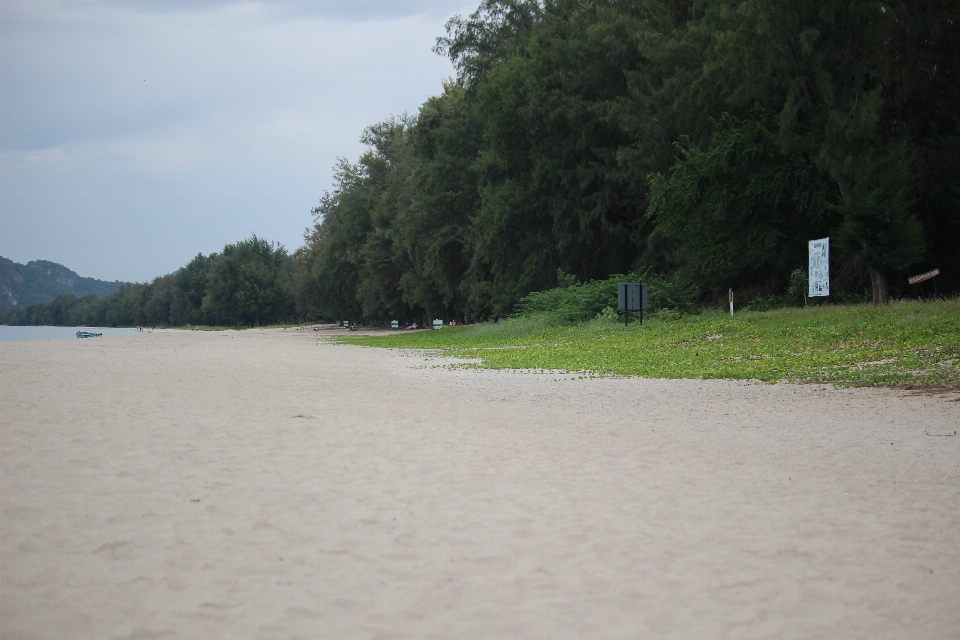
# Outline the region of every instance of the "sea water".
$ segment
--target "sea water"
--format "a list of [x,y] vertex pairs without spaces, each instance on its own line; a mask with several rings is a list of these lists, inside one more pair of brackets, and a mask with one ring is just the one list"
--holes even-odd
[[136,329],[130,328],[68,327],[42,326],[14,326],[0,325],[0,342],[9,341],[44,340],[78,339],[76,335],[77,331],[86,331],[92,333],[102,333],[103,337],[135,334],[140,333]]

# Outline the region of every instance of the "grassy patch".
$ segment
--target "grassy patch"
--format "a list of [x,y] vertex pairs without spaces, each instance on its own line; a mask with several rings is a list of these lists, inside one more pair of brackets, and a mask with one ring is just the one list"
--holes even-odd
[[338,339],[344,343],[382,347],[444,350],[447,355],[482,359],[480,367],[588,372],[592,374],[673,378],[717,378],[754,379],[763,381],[830,382],[846,385],[923,385],[960,387],[960,299],[931,302],[898,302],[882,308],[869,305],[831,306],[739,313],[734,317],[716,312],[672,321],[654,320],[628,327],[601,319],[574,326],[550,326],[548,321],[536,317],[417,333],[400,333],[383,337],[347,336]]

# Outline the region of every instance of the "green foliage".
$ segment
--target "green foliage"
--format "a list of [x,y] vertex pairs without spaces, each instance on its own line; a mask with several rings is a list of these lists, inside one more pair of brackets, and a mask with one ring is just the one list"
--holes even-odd
[[785,306],[807,306],[807,294],[809,290],[809,276],[808,271],[801,269],[795,269],[790,276],[789,285],[784,297],[785,301]]
[[761,313],[742,312],[733,317],[720,313],[667,321],[655,320],[628,328],[600,320],[580,325],[559,327],[530,324],[530,319],[511,320],[495,325],[484,324],[433,331],[375,337],[343,337],[344,343],[396,348],[438,349],[453,357],[481,359],[481,367],[670,378],[728,378],[778,382],[826,382],[847,385],[929,385],[957,387],[960,383],[960,299],[932,302],[898,302],[883,308],[866,305],[783,309]]
[[571,274],[566,273],[561,269],[557,269],[557,284],[558,288],[566,288],[576,286],[578,283],[576,277]]
[[[607,3],[546,2],[525,29],[512,32],[503,57],[477,78],[464,79],[474,87],[473,97],[484,122],[484,143],[476,162],[480,199],[475,218],[474,262],[483,265],[491,281],[490,304],[496,314],[504,314],[525,294],[552,286],[557,267],[585,282],[628,271],[636,262],[635,234],[642,233],[645,184],[641,175],[626,167],[620,153],[636,141],[635,118],[650,111],[647,94],[635,92],[631,82],[643,85],[648,78],[642,53],[635,48],[638,35],[654,32],[649,12],[614,11]],[[645,156],[665,157],[658,149],[646,148]]]
[[606,306],[600,313],[599,312],[595,318],[600,321],[610,323],[615,322],[619,322],[619,316],[618,311],[611,306]]
[[680,311],[672,308],[661,308],[654,312],[653,317],[658,320],[665,322],[677,321],[681,319],[682,315]]
[[561,323],[578,322],[594,317],[608,307],[617,307],[617,280],[623,280],[626,276],[615,276],[606,280],[589,282],[581,284],[569,284],[544,291],[531,293],[524,297],[517,303],[515,315],[519,317],[542,315],[552,318]]
[[595,280],[580,285],[558,269],[558,279],[562,283],[558,287],[528,294],[517,303],[514,317],[542,316],[560,324],[579,322],[600,316],[607,319],[618,316],[618,283],[624,281],[641,281],[648,283],[648,306],[651,313],[659,312],[666,313],[668,317],[697,311],[696,303],[699,292],[694,284],[677,272],[668,276],[635,275],[614,275],[604,280]]
[[[206,290],[209,276],[210,258],[199,254],[175,273],[172,278],[162,280],[169,280],[163,284],[169,284],[170,291],[169,298],[169,325],[176,326],[188,324],[195,325],[206,321],[201,307]],[[163,308],[157,305],[156,314],[149,324],[167,324],[163,319]],[[159,281],[154,282],[159,285]]]
[[400,210],[393,225],[396,261],[401,265],[400,286],[404,300],[415,316],[422,309],[428,317],[454,317],[486,315],[489,311],[475,293],[470,281],[476,276],[470,265],[470,220],[477,207],[478,195],[473,162],[481,143],[482,127],[463,87],[453,83],[445,83],[443,95],[428,100],[423,106],[411,133],[412,156],[411,197]]
[[768,114],[757,108],[752,120],[742,121],[727,113],[718,121],[708,149],[702,152],[686,141],[679,148],[684,158],[672,167],[669,177],[659,173],[651,176],[652,189],[651,202],[647,215],[655,221],[659,230],[675,241],[679,253],[696,273],[704,288],[715,289],[768,280],[786,280],[793,266],[806,259],[806,239],[827,235],[836,221],[830,206],[830,184],[815,166],[796,154],[790,155],[782,152],[768,128],[776,124]]
[[478,9],[466,19],[455,15],[446,25],[449,37],[438,38],[435,52],[449,57],[458,71],[461,79],[473,85],[488,71],[509,56],[512,46],[522,34],[528,33],[542,14],[540,3],[536,0],[482,0]]
[[224,247],[222,253],[211,256],[206,291],[201,304],[201,310],[206,318],[223,325],[238,324],[253,326],[274,322],[292,315],[292,296],[290,280],[291,261],[285,250],[253,235],[250,239]]
[[861,263],[886,272],[905,272],[908,267],[917,262],[924,250],[924,239],[919,220],[913,213],[910,195],[916,179],[907,162],[909,151],[902,143],[899,148],[892,150],[889,156],[870,160],[858,182],[862,186],[855,200],[845,201],[838,209],[844,217],[836,237],[839,245],[848,249]]
[[699,311],[698,301],[700,297],[700,290],[694,281],[681,271],[676,271],[668,275],[641,275],[635,278],[639,281],[648,283],[648,301],[649,309],[653,312],[668,310],[682,314],[692,314]]
[[225,326],[254,325],[286,320],[294,315],[290,278],[292,261],[283,248],[254,237],[225,247],[222,253],[209,256],[198,255],[176,273],[156,278],[151,283],[121,284],[115,292],[101,299],[92,295],[79,298],[73,295],[63,295],[46,304],[38,304],[0,311],[0,323],[19,325],[102,326],[135,326],[140,325],[179,326],[204,324]]
[[[837,247],[853,254],[871,274],[875,303],[887,300],[887,274],[916,263],[923,257],[923,219],[930,227],[953,228],[942,217],[930,215],[930,207],[956,207],[931,195],[930,185],[941,180],[930,166],[930,150],[957,139],[958,92],[956,80],[960,65],[955,4],[939,0],[899,1],[879,3],[802,0],[788,5],[772,0],[707,4],[701,23],[709,37],[709,60],[703,79],[725,94],[729,104],[743,108],[756,102],[778,114],[777,140],[787,154],[798,154],[815,165],[835,183],[843,204],[835,209],[843,219],[837,234]],[[958,155],[955,147],[946,164],[956,168]],[[940,241],[935,233],[926,239]]]
[[483,0],[473,15],[453,18],[435,50],[449,56],[459,75],[422,106],[416,118],[395,118],[371,127],[363,138],[370,148],[356,164],[340,163],[336,188],[323,199],[294,274],[300,314],[370,319],[484,318],[544,312],[560,323],[594,317],[609,305],[610,274],[637,272],[663,274],[658,293],[678,289],[657,305],[686,313],[732,287],[750,296],[752,309],[802,303],[790,274],[806,261],[806,241],[818,237],[833,237],[834,300],[861,296],[863,278],[872,278],[878,301],[905,292],[903,269],[941,266],[948,291],[960,283],[960,204],[954,177],[960,169],[958,25],[945,2],[846,3],[805,0],[785,6],[772,0],[692,3],[667,0]]

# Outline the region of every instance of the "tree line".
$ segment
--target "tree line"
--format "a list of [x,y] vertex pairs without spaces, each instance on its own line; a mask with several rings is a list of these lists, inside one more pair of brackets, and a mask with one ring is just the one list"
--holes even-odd
[[285,249],[255,236],[225,247],[222,251],[208,256],[198,255],[175,273],[159,277],[148,283],[124,284],[115,292],[104,297],[63,295],[48,303],[0,310],[0,323],[20,325],[98,326],[179,326],[190,325],[255,326],[289,321],[296,318],[291,276],[293,261]]
[[[225,277],[224,291],[234,291],[235,272],[204,270],[202,295],[178,274],[116,293],[118,301],[149,290],[174,325],[185,321],[258,322],[285,312],[315,319],[362,319],[369,322],[434,317],[472,321],[508,315],[532,292],[607,280],[613,274],[649,274],[687,294],[677,307],[720,301],[731,286],[746,296],[795,298],[797,269],[806,269],[807,240],[831,236],[831,291],[840,299],[868,298],[879,304],[908,293],[906,275],[939,266],[941,293],[960,288],[960,39],[954,0],[796,0],[483,0],[474,14],[451,19],[435,50],[451,59],[457,73],[413,115],[396,116],[368,127],[361,136],[368,150],[355,161],[341,159],[334,169],[334,187],[321,198],[303,245],[277,267],[277,307],[258,315],[228,294],[212,293]],[[202,270],[222,256],[197,259],[181,271]]]
[[507,315],[527,293],[556,287],[563,273],[585,283],[617,273],[654,273],[687,282],[699,302],[725,297],[728,287],[762,296],[784,295],[795,270],[806,267],[807,240],[831,236],[833,292],[850,298],[864,293],[877,304],[907,293],[907,271],[941,267],[943,290],[956,289],[960,267],[960,138],[960,43],[956,2],[779,1],[597,0],[485,0],[470,17],[451,19],[435,50],[450,57],[458,73],[413,116],[395,117],[367,128],[363,140],[370,149],[355,162],[340,161],[334,186],[314,211],[316,223],[295,255],[297,307],[316,316],[382,319],[420,315],[476,319]]

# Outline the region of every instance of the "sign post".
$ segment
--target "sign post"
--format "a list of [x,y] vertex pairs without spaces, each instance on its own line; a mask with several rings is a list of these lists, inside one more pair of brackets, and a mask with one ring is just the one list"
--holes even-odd
[[643,311],[648,309],[647,300],[647,293],[648,287],[646,283],[640,283],[618,282],[618,308],[625,312],[625,326],[629,325],[629,311],[640,311],[640,323],[642,326],[643,316]]
[[808,297],[830,296],[829,267],[829,237],[808,242],[809,259],[808,272]]

